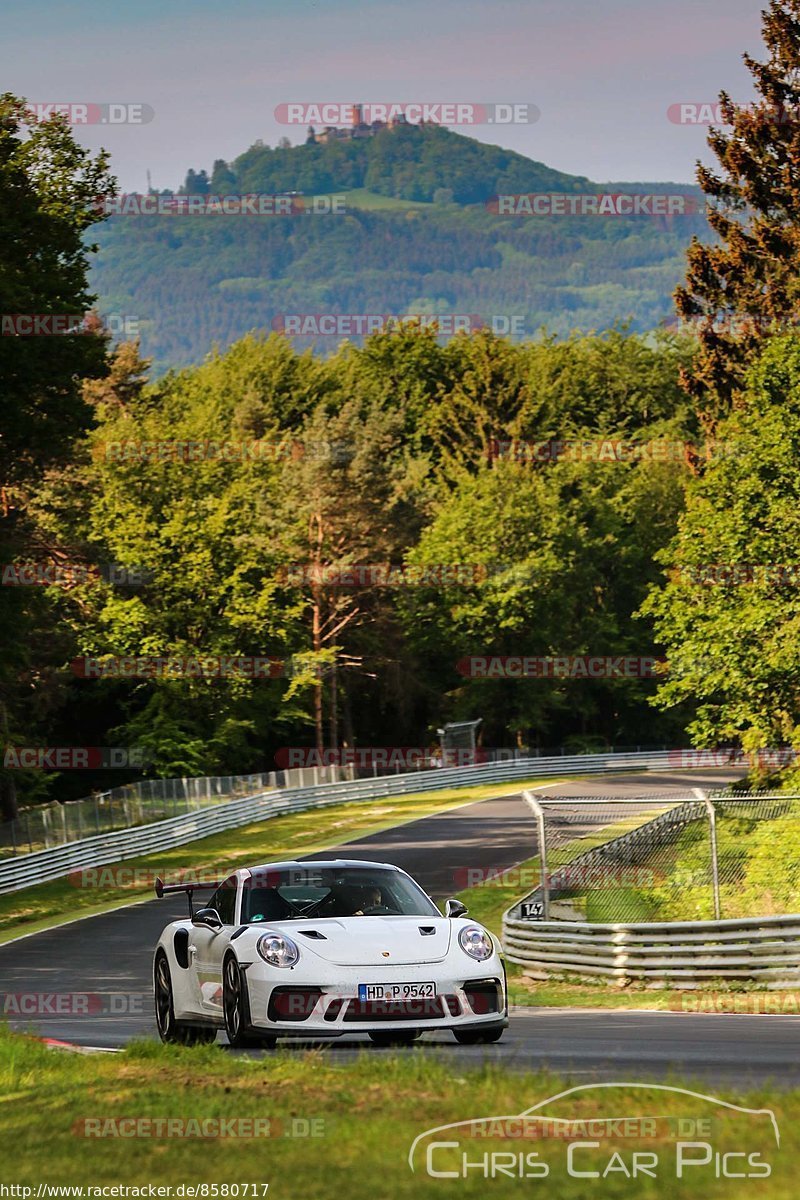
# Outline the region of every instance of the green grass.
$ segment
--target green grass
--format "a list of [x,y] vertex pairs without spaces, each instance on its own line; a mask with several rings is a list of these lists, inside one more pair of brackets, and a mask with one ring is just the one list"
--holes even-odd
[[[800,905],[800,803],[789,799],[787,811],[777,816],[768,815],[768,802],[755,801],[753,817],[734,803],[728,806],[721,800],[717,805],[717,835],[721,914],[723,918],[759,917],[797,912]],[[666,876],[662,884],[644,897],[654,915],[646,919],[665,921],[714,919],[708,825],[700,820],[682,831],[672,847],[653,853],[652,862]]]
[[[361,801],[277,817],[248,826],[224,832],[165,851],[109,865],[109,870],[72,876],[0,896],[0,944],[24,933],[34,933],[70,918],[92,915],[152,897],[155,874],[167,880],[185,870],[201,874],[203,879],[223,876],[237,867],[320,851],[434,813],[493,796],[512,794],[532,781],[431,791],[405,797]],[[109,886],[112,870],[126,871],[122,886]]]
[[721,979],[705,983],[702,989],[680,991],[675,988],[653,988],[635,980],[624,987],[599,979],[595,981],[565,975],[539,981],[525,976],[523,967],[508,963],[508,983],[510,1004],[520,1006],[598,1009],[736,1013],[740,1015],[759,1015],[780,1013],[795,1017],[800,1014],[800,990],[787,989],[781,993],[763,991],[763,985],[756,982]]
[[428,202],[406,200],[377,194],[364,188],[350,190],[345,193],[346,197],[345,204],[346,209],[355,208],[371,211],[406,211],[416,209],[424,209],[429,210],[435,206]]
[[[657,1178],[626,1179],[619,1170],[598,1181],[568,1176],[566,1138],[462,1140],[457,1151],[438,1150],[433,1165],[453,1169],[465,1149],[472,1163],[489,1153],[531,1154],[548,1168],[548,1179],[486,1178],[473,1168],[465,1178],[435,1179],[426,1173],[424,1147],[411,1170],[407,1159],[414,1140],[426,1131],[450,1123],[519,1113],[571,1086],[552,1073],[514,1073],[495,1063],[476,1070],[444,1051],[435,1056],[421,1049],[400,1055],[372,1048],[346,1064],[327,1051],[281,1051],[260,1058],[234,1057],[215,1047],[187,1049],[140,1043],[117,1055],[91,1057],[50,1051],[35,1041],[0,1029],[0,1144],[5,1148],[3,1184],[113,1185],[270,1184],[267,1196],[286,1200],[342,1194],[349,1200],[400,1200],[423,1197],[550,1196],[563,1200],[581,1200],[588,1196],[655,1198],[687,1196],[707,1200],[751,1194],[778,1200],[795,1196],[799,1143],[790,1134],[800,1121],[800,1092],[742,1094],[738,1089],[713,1090],[713,1096],[751,1109],[773,1109],[783,1138],[778,1150],[769,1116],[744,1114],[696,1097],[646,1086],[585,1090],[547,1106],[547,1114],[571,1121],[620,1117],[658,1117],[648,1136],[613,1138],[595,1132],[590,1138],[600,1146],[579,1150],[577,1169],[602,1171],[615,1152],[629,1164],[634,1150],[657,1154]],[[683,1181],[675,1178],[679,1118],[686,1140],[697,1140],[694,1121],[708,1122],[699,1136],[717,1151],[748,1151],[771,1165],[771,1177],[750,1183],[715,1178],[714,1165],[690,1169]],[[193,1121],[260,1119],[262,1136],[207,1139],[108,1136],[120,1119]],[[708,1087],[683,1081],[684,1088],[708,1094]],[[580,1125],[572,1130],[574,1140],[588,1140]],[[106,1135],[86,1139],[87,1120],[89,1128]],[[318,1136],[287,1136],[311,1130]]]
[[524,968],[508,963],[508,987],[510,1004],[520,1006],[589,1009],[642,1010],[675,1011],[678,1002],[674,991],[648,989],[643,986],[632,984],[624,989],[603,980],[593,982],[577,977],[561,976],[547,980],[534,980],[524,976]]

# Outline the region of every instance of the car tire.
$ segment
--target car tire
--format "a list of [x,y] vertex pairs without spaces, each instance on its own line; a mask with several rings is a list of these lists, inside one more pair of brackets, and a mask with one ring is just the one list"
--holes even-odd
[[400,1030],[396,1031],[386,1031],[370,1032],[368,1036],[375,1045],[387,1047],[411,1045],[420,1038],[422,1034],[422,1030]]
[[464,1045],[477,1045],[494,1043],[499,1041],[502,1037],[506,1027],[496,1027],[483,1030],[481,1029],[455,1029],[452,1031],[457,1042]]
[[277,1038],[255,1033],[251,1030],[248,992],[245,978],[234,955],[230,954],[225,959],[223,965],[223,1010],[225,1031],[230,1045],[236,1048],[274,1048]]
[[212,1042],[216,1036],[216,1029],[194,1026],[175,1020],[171,975],[166,953],[161,949],[156,956],[154,964],[154,1000],[157,1028],[161,1041],[168,1044],[193,1045]]

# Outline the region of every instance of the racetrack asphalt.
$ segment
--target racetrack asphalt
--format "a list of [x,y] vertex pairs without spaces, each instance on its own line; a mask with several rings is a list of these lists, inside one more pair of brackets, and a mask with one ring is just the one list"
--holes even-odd
[[[500,1043],[487,1047],[458,1046],[447,1033],[426,1034],[418,1045],[470,1063],[490,1060],[511,1069],[550,1067],[571,1077],[604,1079],[661,1078],[675,1071],[715,1083],[800,1085],[800,1017],[620,1010],[520,1009],[512,1011],[510,1027]],[[0,947],[0,993],[72,998],[52,1001],[71,1010],[28,1017],[9,1016],[9,1025],[50,1038],[103,1049],[116,1049],[137,1036],[155,1036],[151,992],[152,950],[165,924],[186,914],[184,897],[141,903],[27,937]],[[437,900],[462,889],[467,868],[502,870],[533,856],[537,850],[535,821],[520,795],[481,801],[404,824],[308,857],[316,859],[337,857],[391,862],[409,871]],[[713,788],[734,777],[722,770],[610,775],[546,785],[543,794],[552,797],[600,796],[609,798],[690,795],[693,787]],[[351,1035],[325,1043],[334,1061],[345,1061],[368,1043],[365,1035]],[[568,815],[570,836],[597,825]],[[632,808],[603,809],[609,822]],[[308,1042],[287,1039],[282,1045],[307,1048]]]

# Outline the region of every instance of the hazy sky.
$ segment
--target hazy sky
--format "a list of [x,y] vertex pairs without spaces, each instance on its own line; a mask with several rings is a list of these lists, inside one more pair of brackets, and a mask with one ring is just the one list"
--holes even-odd
[[3,88],[37,102],[142,103],[156,111],[149,124],[84,127],[79,135],[84,144],[109,148],[123,190],[144,190],[148,167],[156,187],[177,186],[189,166],[210,168],[214,158],[232,159],[259,138],[274,145],[282,134],[303,141],[304,131],[276,123],[275,106],[288,101],[530,102],[542,111],[538,123],[502,128],[481,126],[465,131],[485,141],[498,142],[552,166],[598,180],[692,180],[695,159],[706,153],[703,127],[672,124],[666,116],[671,103],[713,101],[722,87],[740,101],[751,99],[750,77],[740,61],[743,50],[762,56],[758,0],[397,0],[131,0],[109,0],[84,8],[59,0],[0,1],[0,76]]

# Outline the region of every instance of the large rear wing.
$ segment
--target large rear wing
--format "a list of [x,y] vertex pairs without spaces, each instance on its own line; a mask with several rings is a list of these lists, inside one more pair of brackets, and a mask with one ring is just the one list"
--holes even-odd
[[166,885],[161,878],[157,876],[154,886],[155,896],[160,899],[169,894],[182,892],[186,894],[188,898],[190,919],[194,916],[193,901],[194,891],[205,890],[215,890],[221,885],[221,881],[199,882],[194,880],[186,883]]

